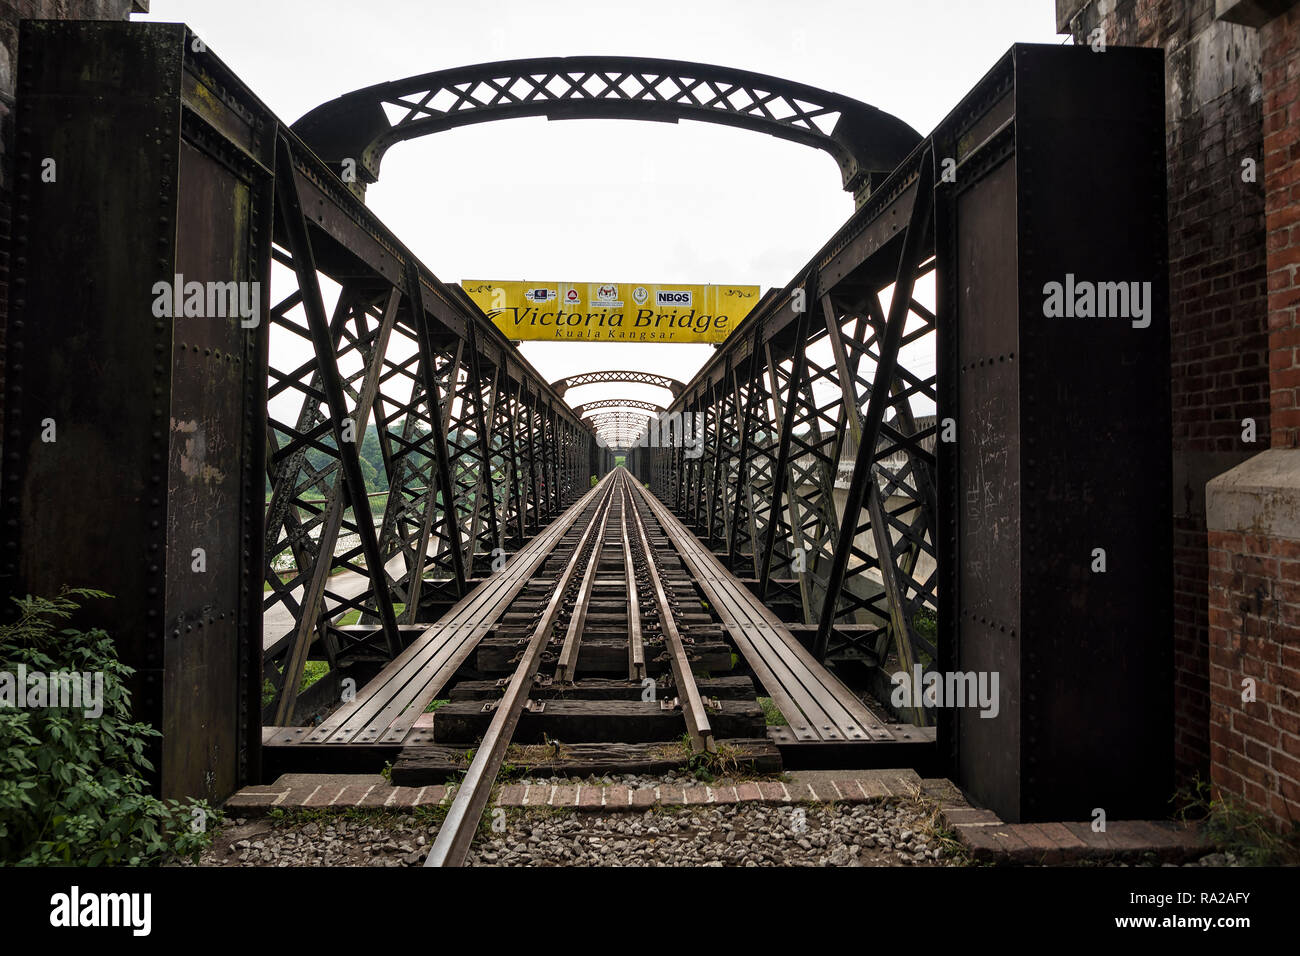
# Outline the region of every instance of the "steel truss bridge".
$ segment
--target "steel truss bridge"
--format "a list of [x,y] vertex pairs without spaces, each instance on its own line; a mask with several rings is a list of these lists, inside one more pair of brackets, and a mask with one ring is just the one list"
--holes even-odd
[[[503,616],[546,544],[574,549],[561,581],[579,580],[579,557],[646,521],[645,548],[623,539],[626,568],[650,575],[645,556],[662,529],[690,574],[660,568],[744,648],[757,681],[780,685],[803,715],[845,699],[834,675],[857,667],[888,690],[890,669],[999,672],[1003,719],[948,708],[908,715],[926,761],[1012,820],[1163,811],[1173,761],[1163,683],[1170,666],[1168,325],[1045,321],[1039,289],[1065,273],[1153,282],[1157,314],[1167,314],[1161,58],[1158,51],[1014,46],[927,137],[869,105],[785,80],[695,63],[611,57],[524,60],[447,70],[356,91],[285,124],[181,24],[24,22],[15,126],[18,133],[3,480],[5,586],[19,594],[87,584],[115,594],[100,618],[137,674],[132,693],[142,717],[165,731],[154,755],[165,794],[228,795],[288,753],[322,767],[411,741],[418,710],[467,657],[441,656],[452,631],[467,655]],[[631,371],[594,371],[549,384],[458,288],[442,283],[363,203],[384,152],[400,141],[470,123],[524,116],[711,121],[775,135],[834,155],[857,211],[783,288],[770,291],[691,382]],[[260,284],[260,322],[149,316],[147,290],[173,275]],[[782,755],[865,753],[899,735],[845,719],[780,741]],[[568,390],[595,382],[657,386],[664,398],[567,403]],[[40,186],[33,163],[58,151],[97,158],[74,168],[75,189]],[[342,675],[360,696],[317,740],[302,722],[338,695]],[[388,492],[368,496],[360,446],[373,428]],[[378,676],[418,671],[421,687],[377,695]],[[1109,573],[1090,577],[1087,564],[1094,546],[1111,549]],[[666,422],[668,441],[639,446],[649,416]],[[332,679],[302,690],[311,660],[328,662]],[[100,229],[84,228],[85,196],[96,196]],[[617,449],[637,482],[609,479]],[[39,441],[45,419],[61,422],[57,443]],[[443,678],[405,663],[426,652]],[[685,420],[704,426],[694,448],[680,429]],[[917,300],[921,281],[935,286],[934,309]],[[934,403],[936,417],[918,421],[914,403]]]

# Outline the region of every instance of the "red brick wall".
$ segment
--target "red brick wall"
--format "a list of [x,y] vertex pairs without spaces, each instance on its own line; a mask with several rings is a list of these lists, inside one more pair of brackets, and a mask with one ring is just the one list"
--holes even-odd
[[[1209,583],[1212,780],[1218,792],[1272,814],[1282,828],[1294,828],[1300,820],[1300,493],[1300,324],[1297,320],[1300,256],[1300,7],[1293,8],[1260,27],[1263,111],[1263,162],[1267,248],[1269,382],[1272,407],[1272,451],[1213,484],[1214,527],[1209,534],[1211,565]],[[1254,678],[1257,701],[1242,701],[1242,680]]]
[[1297,305],[1300,297],[1300,186],[1300,7],[1293,8],[1260,28],[1264,99],[1263,131],[1268,261],[1268,286],[1270,378],[1272,405],[1272,447],[1300,448],[1300,324],[1297,320]]
[[[1207,564],[1204,482],[1269,446],[1270,419],[1267,345],[1262,120],[1255,31],[1215,21],[1214,0],[1117,0],[1102,15],[1096,2],[1085,3],[1069,24],[1076,43],[1085,44],[1096,27],[1103,28],[1107,45],[1157,46],[1165,49],[1171,315],[1171,376],[1174,474],[1175,670],[1175,758],[1181,780],[1208,774],[1210,754],[1209,723]],[[1242,419],[1254,418],[1257,438],[1253,445],[1242,442]],[[1241,161],[1256,160],[1256,183],[1243,182]]]
[[[1209,532],[1210,657],[1212,781],[1219,792],[1273,814],[1287,828],[1300,821],[1300,540],[1223,531]],[[1253,678],[1257,700],[1243,702],[1243,679]]]

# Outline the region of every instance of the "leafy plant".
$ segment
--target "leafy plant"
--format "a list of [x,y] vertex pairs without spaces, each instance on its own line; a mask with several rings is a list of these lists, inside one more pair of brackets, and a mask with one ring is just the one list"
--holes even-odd
[[758,697],[757,700],[763,712],[766,726],[788,726],[788,722],[771,697]]
[[912,625],[916,633],[932,642],[937,641],[938,631],[938,623],[937,616],[933,610],[925,606],[921,606],[916,609],[912,619]]
[[1207,841],[1218,848],[1231,853],[1247,865],[1294,865],[1300,862],[1300,828],[1293,827],[1287,832],[1280,832],[1273,820],[1265,814],[1251,809],[1238,800],[1215,790],[1211,784],[1197,776],[1191,784],[1180,789],[1172,800],[1179,805],[1178,818],[1184,822],[1198,822]]
[[103,674],[101,715],[92,718],[81,708],[0,706],[0,861],[22,865],[138,865],[161,862],[174,855],[194,857],[211,842],[212,825],[220,816],[203,801],[160,800],[148,793],[145,774],[153,769],[144,752],[150,739],[161,735],[147,724],[131,722],[127,681],[135,671],[118,660],[113,640],[101,629],[60,628],[86,600],[111,597],[94,589],[64,589],[57,598],[14,598],[19,610],[18,620],[0,627],[0,670],[12,678],[20,664],[29,672]]
[[740,772],[740,752],[727,743],[717,743],[715,752],[694,750],[689,732],[682,735],[681,745],[689,755],[683,769],[696,779],[709,784],[719,777],[734,775]]

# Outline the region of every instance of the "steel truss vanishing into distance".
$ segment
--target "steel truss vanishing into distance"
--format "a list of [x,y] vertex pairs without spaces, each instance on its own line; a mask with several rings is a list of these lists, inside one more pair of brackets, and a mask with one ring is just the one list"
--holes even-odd
[[[692,458],[682,436],[637,454],[633,470],[650,480],[652,491],[690,523],[705,543],[724,555],[732,572],[755,580],[760,597],[792,602],[804,623],[816,626],[813,651],[818,656],[883,662],[891,650],[909,670],[919,650],[935,658],[935,644],[917,633],[913,622],[920,608],[937,609],[935,425],[919,428],[910,404],[916,399],[937,402],[936,375],[900,364],[900,350],[909,346],[913,354],[935,354],[936,315],[911,296],[915,283],[935,270],[931,206],[935,158],[928,144],[910,157],[803,274],[779,295],[767,295],[669,408],[669,415],[688,415],[703,423],[703,454]],[[896,291],[886,308],[880,294],[891,284]]]
[[[267,421],[267,468],[272,488],[266,523],[267,621],[288,619],[283,630],[267,627],[265,677],[275,688],[274,723],[292,724],[305,662],[311,655],[324,656],[333,671],[342,663],[389,660],[405,646],[401,626],[431,621],[469,590],[471,580],[488,572],[492,556],[514,551],[549,522],[590,476],[592,434],[487,320],[408,257],[395,281],[349,265],[332,276],[341,286],[332,316],[325,313],[318,275],[333,271],[313,255],[313,239],[302,209],[306,182],[327,182],[287,130],[277,143],[276,195],[280,212],[274,260],[292,269],[297,286],[270,310],[274,324],[314,344],[313,360],[280,369],[273,349],[267,398],[273,403],[283,392],[302,397],[295,422]],[[344,428],[361,437],[373,419],[382,455],[387,489],[381,512],[372,514],[360,465],[360,440],[347,440]],[[345,193],[331,199],[360,219],[365,208]],[[359,611],[357,624],[342,628],[340,621]],[[309,449],[326,459],[309,462]]]
[[852,98],[771,76],[712,65],[654,58],[578,56],[515,60],[455,68],[384,83],[346,94],[313,110],[294,123],[294,131],[338,172],[350,161],[356,172],[353,187],[359,194],[378,178],[383,153],[398,142],[474,123],[519,117],[635,119],[674,123],[686,119],[722,124],[761,132],[827,151],[838,161],[845,190],[862,199],[921,139],[917,132],[897,118]]
[[[287,127],[182,24],[24,21],[15,128],[19,164],[64,151],[98,158],[79,168],[78,190],[31,187],[31,166],[18,166],[9,319],[3,484],[4,584],[12,593],[55,593],[63,583],[103,588],[116,596],[95,614],[135,673],[131,688],[140,718],[165,731],[153,746],[163,795],[220,798],[260,778],[263,722],[286,728],[338,703],[342,677],[364,682],[419,644],[452,607],[471,649],[487,630],[474,611],[485,579],[538,542],[620,457],[653,494],[632,488],[693,557],[692,590],[726,568],[769,607],[750,621],[753,639],[773,640],[772,621],[789,623],[782,660],[962,671],[1000,673],[1006,710],[1000,721],[939,707],[935,748],[956,780],[1008,819],[1082,819],[1093,805],[1139,816],[1167,800],[1172,706],[1152,687],[1172,686],[1168,325],[1047,323],[1037,290],[1068,272],[1149,280],[1158,316],[1168,316],[1163,149],[1164,64],[1158,51],[1014,46],[925,140],[877,110],[797,84],[695,64],[620,58],[533,60],[448,71],[348,94]],[[439,281],[335,173],[354,155],[372,175],[392,142],[466,123],[525,115],[709,119],[780,135],[833,152],[860,201],[857,211],[784,289],[768,293],[689,383],[645,371],[587,371],[549,385],[464,293]],[[257,288],[259,323],[230,316],[148,315],[156,282],[178,276]],[[606,382],[663,388],[670,404],[610,398],[569,407],[568,390]],[[1089,551],[1107,534],[1124,553],[1103,576],[1087,573]],[[66,356],[69,314],[89,362],[71,371]],[[96,196],[104,229],[80,229],[86,196]],[[302,690],[308,661],[328,661],[330,677]],[[386,715],[409,730],[429,700],[417,709]],[[60,421],[57,444],[41,439],[46,417]],[[88,514],[85,489],[92,480],[102,493]]]

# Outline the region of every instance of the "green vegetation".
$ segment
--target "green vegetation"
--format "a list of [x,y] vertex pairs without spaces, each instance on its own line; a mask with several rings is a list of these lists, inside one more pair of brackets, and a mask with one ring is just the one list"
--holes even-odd
[[[329,673],[329,666],[327,661],[315,661],[309,660],[304,665],[303,677],[300,686],[300,693],[314,684]],[[266,707],[274,700],[275,692],[274,685],[268,680],[264,680],[262,691],[262,706]]]
[[[937,626],[937,614],[931,609],[922,605],[914,614],[912,620],[912,627],[918,636],[937,646],[938,641]],[[928,669],[933,665],[934,661],[929,654],[919,648],[916,649],[917,661],[923,668]]]
[[[337,626],[349,626],[357,624],[360,620],[361,612],[358,610],[353,610],[337,621]],[[393,606],[394,615],[399,616],[405,609],[405,603],[395,603]]]
[[20,612],[17,621],[0,627],[0,671],[14,675],[21,664],[32,673],[93,675],[92,693],[86,707],[0,707],[0,860],[21,865],[140,865],[164,862],[175,855],[195,857],[211,842],[212,826],[220,815],[203,801],[160,800],[148,793],[145,774],[153,770],[144,748],[161,734],[147,724],[130,722],[130,696],[125,685],[135,671],[119,661],[113,639],[102,629],[81,630],[65,626],[86,601],[111,597],[94,590],[65,588],[57,598],[14,598]]
[[[372,422],[367,426],[363,440],[359,449],[359,461],[367,492],[388,492],[388,483],[377,428]],[[335,459],[326,453],[314,448],[309,448],[306,452],[307,464],[318,470],[323,470]],[[282,445],[291,440],[285,432],[279,432],[278,439]],[[322,442],[333,448],[332,438],[327,436]],[[266,492],[268,499],[271,491],[270,482],[268,477]],[[376,499],[371,499],[372,512],[376,510]],[[382,499],[378,508],[382,511]]]
[[301,684],[301,690],[305,690],[325,676],[329,671],[329,666],[327,661],[309,661],[304,664],[304,672]]
[[952,864],[967,866],[973,863],[968,847],[962,843],[955,830],[948,827],[944,820],[941,807],[916,787],[911,794],[903,799],[911,804],[921,817],[916,829],[939,847],[941,858]]
[[1231,853],[1246,865],[1274,866],[1300,864],[1300,829],[1294,829],[1288,833],[1279,833],[1274,822],[1269,816],[1245,806],[1239,799],[1215,792],[1213,786],[1198,776],[1192,784],[1179,790],[1173,800],[1179,807],[1178,818],[1184,822],[1198,822],[1206,839],[1218,849]]
[[913,615],[912,624],[913,628],[918,635],[933,643],[937,642],[937,616],[934,611],[927,607],[922,606]]
[[[296,572],[291,570],[277,572],[278,580],[282,584],[291,579],[295,576]],[[264,580],[264,593],[270,592],[272,588],[271,582]]]
[[689,755],[683,769],[702,782],[710,783],[719,777],[728,776],[736,776],[741,772],[740,759],[741,752],[730,745],[722,742],[716,743],[716,752],[698,751],[693,750],[689,733],[684,733],[681,739],[681,745]]
[[436,699],[431,701],[424,711],[424,713],[430,713],[434,712],[442,706],[450,703],[450,699]]
[[[380,516],[386,505],[389,485],[377,428],[374,423],[369,423],[359,449],[358,458],[366,490],[370,496],[370,507],[373,515]],[[307,448],[305,455],[307,464],[318,471],[330,468],[337,460],[334,456],[316,448]],[[476,437],[472,431],[453,428],[446,436],[448,444],[462,447],[475,443]],[[453,463],[453,482],[470,476],[473,466],[470,460],[462,458]],[[410,465],[422,472],[432,459],[419,450],[412,451],[408,459]],[[417,444],[423,441],[429,432],[425,426],[417,423],[412,441]],[[291,442],[291,436],[281,430],[277,430],[277,441],[282,446]],[[320,440],[327,447],[334,447],[332,435],[327,435]],[[403,420],[399,419],[388,427],[399,431],[403,426]],[[270,499],[271,485],[268,477],[265,488],[266,498]],[[499,483],[504,481],[504,474],[494,471],[494,478]],[[323,500],[323,496],[309,493],[308,500]]]
[[769,726],[788,726],[788,722],[774,702],[771,697],[758,697],[757,700],[763,711],[766,725]]

